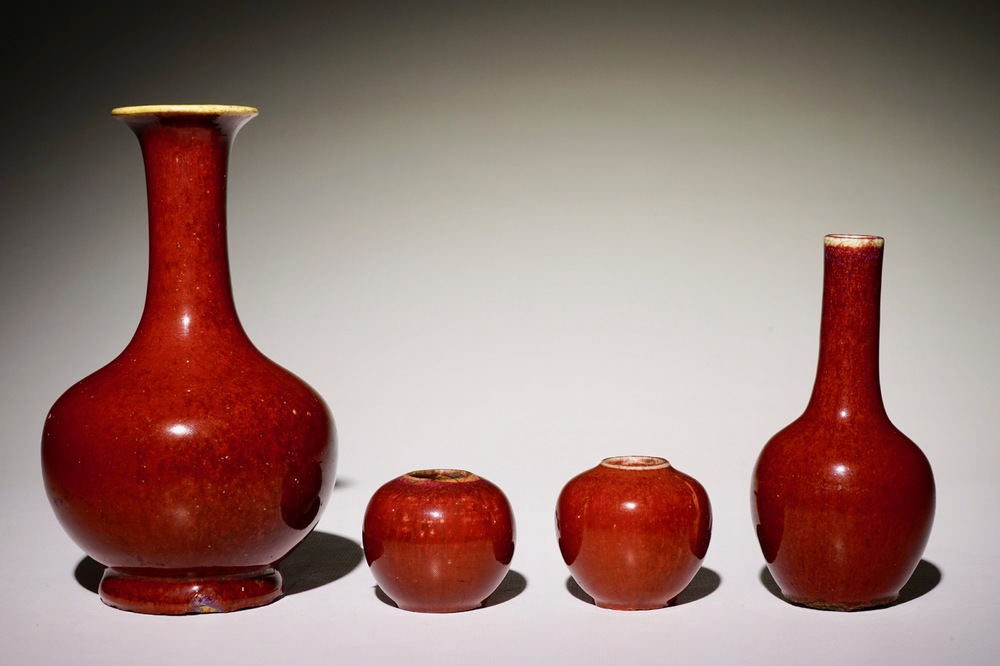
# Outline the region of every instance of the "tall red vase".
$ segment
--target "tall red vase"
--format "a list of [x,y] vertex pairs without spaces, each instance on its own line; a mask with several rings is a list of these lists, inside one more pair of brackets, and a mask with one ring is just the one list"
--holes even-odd
[[752,517],[767,566],[785,598],[794,603],[830,610],[855,610],[892,603],[917,566],[929,537],[935,509],[935,484],[930,464],[919,448],[890,422],[883,405],[879,373],[880,298],[884,240],[876,236],[830,235],[824,238],[825,256],[819,363],[812,395],[804,414],[768,441],[757,461],[752,480]]
[[237,316],[231,289],[226,238],[226,183],[229,151],[235,134],[257,111],[249,107],[199,105],[127,107],[113,110],[138,136],[145,166],[150,232],[149,270],[145,306],[133,339],[115,360],[68,389],[51,408],[43,428],[42,455],[44,481],[53,510],[66,531],[89,556],[108,567],[100,584],[101,600],[114,607],[143,613],[178,614],[234,610],[266,604],[281,596],[281,577],[274,565],[294,548],[316,524],[328,500],[337,469],[335,427],[325,402],[304,382],[265,357],[250,341]]

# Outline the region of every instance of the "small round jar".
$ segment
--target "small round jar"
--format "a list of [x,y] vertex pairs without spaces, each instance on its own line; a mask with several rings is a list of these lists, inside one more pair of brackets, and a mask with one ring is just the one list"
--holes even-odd
[[673,603],[698,572],[709,546],[712,519],[709,499],[705,490],[695,479],[675,469],[664,458],[645,456],[619,456],[605,459],[596,467],[577,475],[565,485],[558,499],[556,517],[559,547],[574,579],[599,607],[616,610],[645,610],[665,607]]
[[515,525],[509,501],[497,486],[483,478],[464,470],[430,469],[411,472],[386,483],[373,494],[365,512],[362,539],[366,559],[379,588],[402,609],[417,612],[456,612],[477,608],[496,590],[509,570],[515,543]]

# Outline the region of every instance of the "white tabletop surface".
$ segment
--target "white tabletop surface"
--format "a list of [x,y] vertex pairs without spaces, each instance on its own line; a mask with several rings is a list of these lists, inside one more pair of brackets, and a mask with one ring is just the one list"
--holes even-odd
[[[701,9],[695,4],[499,7],[262,3],[224,10],[181,2],[63,15],[44,5],[22,10],[3,32],[27,34],[6,93],[0,265],[0,442],[0,567],[5,579],[0,621],[7,664],[388,663],[989,664],[1000,656],[998,483],[1000,280],[1000,56],[986,18],[957,10]],[[142,307],[146,265],[145,194],[136,139],[109,114],[116,105],[180,102],[250,104],[261,110],[236,139],[231,161],[229,237],[235,295],[245,327],[262,351],[312,384],[332,406],[341,438],[339,483],[318,528],[285,568],[289,595],[266,608],[213,616],[145,617],[105,607],[94,592],[101,570],[63,532],[47,504],[39,469],[39,439],[47,409],[63,390],[116,355],[133,331]],[[767,585],[749,514],[749,475],[763,443],[804,409],[816,364],[824,233],[885,236],[881,361],[884,398],[891,417],[929,456],[938,484],[938,516],[922,563],[899,605],[853,614],[814,611],[786,604]],[[552,511],[561,485],[605,456],[659,454],[704,484],[714,504],[714,534],[702,572],[676,608],[632,613],[597,609],[575,590],[557,549]],[[519,528],[511,575],[487,607],[462,614],[424,615],[401,611],[381,599],[361,554],[360,525],[367,500],[380,484],[401,473],[427,467],[469,468],[506,490]]]

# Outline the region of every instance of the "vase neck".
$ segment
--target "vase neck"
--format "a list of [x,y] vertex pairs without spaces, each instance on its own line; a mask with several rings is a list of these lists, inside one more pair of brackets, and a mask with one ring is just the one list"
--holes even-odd
[[885,417],[879,377],[879,340],[881,277],[883,254],[883,239],[870,236],[826,236],[825,242],[824,280],[818,369],[814,387],[807,411],[842,420],[870,417]]
[[229,150],[236,132],[253,114],[229,112],[232,107],[186,108],[179,112],[173,107],[145,112],[140,109],[132,113],[116,114],[132,128],[139,140],[145,168],[149,229],[149,268],[145,306],[136,337],[155,332],[158,343],[191,341],[204,334],[245,336],[239,322],[232,294],[226,232],[226,186]]

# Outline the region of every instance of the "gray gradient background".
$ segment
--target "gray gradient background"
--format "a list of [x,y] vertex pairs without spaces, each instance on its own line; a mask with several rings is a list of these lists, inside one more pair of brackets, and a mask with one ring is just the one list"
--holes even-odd
[[[3,29],[5,81],[0,307],[2,566],[6,590],[0,620],[11,663],[181,663],[196,659],[239,663],[381,663],[406,657],[416,663],[658,662],[682,658],[691,663],[988,663],[999,651],[997,508],[1000,287],[1000,49],[996,19],[975,5],[900,3],[895,7],[672,3],[531,3],[103,3],[67,13],[42,6],[9,8]],[[261,350],[310,382],[331,404],[341,435],[340,483],[301,570],[321,584],[264,609],[210,618],[155,618],[115,612],[97,601],[83,556],[55,522],[42,490],[37,449],[46,410],[64,389],[115,356],[128,341],[142,308],[146,266],[145,192],[137,143],[108,113],[118,105],[184,102],[251,104],[262,111],[237,137],[230,169],[230,248],[236,300],[245,326]],[[749,476],[763,442],[804,408],[815,370],[824,233],[876,233],[886,238],[882,339],[882,384],[890,417],[928,453],[938,479],[939,507],[924,569],[933,572],[919,597],[886,610],[846,615],[795,609],[767,592],[749,515]],[[571,594],[555,540],[552,511],[561,484],[607,455],[661,454],[706,485],[716,512],[706,595],[670,610],[645,613],[602,612]],[[438,466],[470,468],[506,489],[520,526],[511,589],[501,604],[451,617],[408,614],[379,601],[364,562],[355,567],[364,503],[382,482],[412,469]]]

